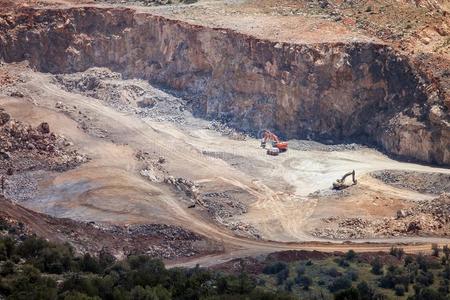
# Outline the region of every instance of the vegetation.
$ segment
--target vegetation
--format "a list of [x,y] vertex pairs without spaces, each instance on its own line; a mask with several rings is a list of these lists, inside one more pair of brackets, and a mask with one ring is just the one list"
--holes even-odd
[[449,299],[450,264],[448,259],[450,252],[446,246],[441,248],[434,245],[430,255],[406,255],[401,248],[392,248],[389,254],[358,254],[353,251],[340,255],[333,255],[327,258],[292,261],[279,261],[268,258],[260,262],[259,271],[248,271],[243,263],[239,272],[229,273],[198,268],[186,269],[176,268],[167,270],[162,262],[142,255],[132,255],[119,262],[105,250],[96,257],[89,254],[76,255],[70,245],[56,245],[33,236],[24,237],[14,233],[14,230],[0,221],[0,299],[58,299],[69,300],[128,299],[139,300],[156,299],[160,300],[171,299],[328,299],[364,300],[403,299],[413,300],[432,299]]

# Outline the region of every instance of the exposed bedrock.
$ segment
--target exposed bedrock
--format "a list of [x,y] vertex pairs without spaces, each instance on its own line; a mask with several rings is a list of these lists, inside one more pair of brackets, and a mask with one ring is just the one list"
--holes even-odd
[[426,89],[428,82],[413,69],[409,61],[384,44],[365,41],[338,43],[290,44],[263,40],[226,29],[209,28],[126,9],[72,8],[44,10],[24,9],[22,13],[14,16],[2,15],[0,21],[0,56],[8,62],[27,60],[40,71],[58,73],[81,71],[94,66],[107,67],[128,77],[142,78],[181,92],[189,99],[196,114],[203,117],[222,119],[241,129],[255,133],[262,128],[271,128],[286,138],[309,138],[332,142],[353,141],[374,143],[392,154],[431,163],[450,164],[450,125],[448,109],[439,98],[439,94]]

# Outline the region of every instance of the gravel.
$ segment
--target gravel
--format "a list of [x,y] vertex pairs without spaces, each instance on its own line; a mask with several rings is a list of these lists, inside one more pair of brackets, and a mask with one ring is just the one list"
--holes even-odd
[[450,194],[450,174],[438,173],[431,173],[407,171],[393,170],[382,170],[382,171],[371,172],[371,176],[397,188],[402,188],[416,191],[422,193],[434,194],[438,195],[445,192]]

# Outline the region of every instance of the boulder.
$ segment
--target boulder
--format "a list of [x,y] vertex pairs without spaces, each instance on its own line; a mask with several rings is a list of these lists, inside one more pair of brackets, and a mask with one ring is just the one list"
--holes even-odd
[[3,111],[0,111],[0,126],[2,126],[6,124],[10,119],[10,115],[7,113]]
[[50,128],[48,123],[46,122],[42,122],[37,128],[38,131],[44,134],[46,134],[50,133]]

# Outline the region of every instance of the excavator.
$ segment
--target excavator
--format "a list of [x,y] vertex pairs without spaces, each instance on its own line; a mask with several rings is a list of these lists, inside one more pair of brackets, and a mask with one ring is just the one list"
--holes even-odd
[[280,141],[280,140],[277,135],[266,129],[265,129],[262,134],[261,145],[262,148],[266,148],[267,141],[271,141],[272,148],[267,149],[267,154],[276,156],[277,155],[281,152],[283,152],[287,151],[288,147],[288,143]]

